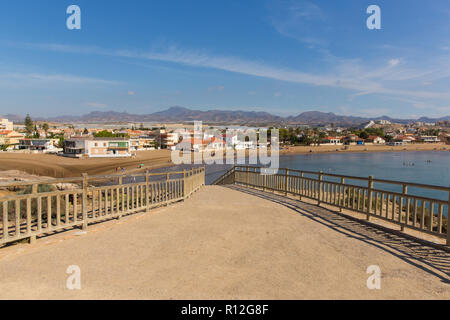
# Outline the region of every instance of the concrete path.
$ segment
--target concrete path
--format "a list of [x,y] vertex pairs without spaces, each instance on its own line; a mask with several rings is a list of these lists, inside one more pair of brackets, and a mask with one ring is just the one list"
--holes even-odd
[[[292,200],[283,202],[283,198],[250,191],[251,194],[217,186],[206,186],[186,202],[155,210],[148,214],[137,214],[124,219],[90,226],[86,234],[72,231],[41,239],[33,246],[23,244],[0,249],[0,299],[450,299],[450,254],[355,222],[322,208]],[[66,289],[67,267],[75,264],[81,268],[81,290]],[[382,276],[380,290],[368,290],[366,283],[369,276],[365,270],[372,265],[380,266]]]

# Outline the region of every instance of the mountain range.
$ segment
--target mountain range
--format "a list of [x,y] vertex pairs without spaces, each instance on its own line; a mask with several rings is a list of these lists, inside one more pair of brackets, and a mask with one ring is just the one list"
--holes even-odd
[[[435,118],[422,117],[418,119],[396,119],[386,116],[371,118],[337,115],[331,112],[328,113],[316,111],[312,111],[304,112],[296,116],[283,117],[274,115],[267,112],[247,111],[235,110],[237,111],[214,110],[202,111],[176,106],[163,111],[147,114],[133,114],[125,112],[107,111],[96,111],[85,115],[77,116],[62,116],[46,118],[38,117],[33,117],[33,120],[66,123],[122,123],[133,122],[137,123],[148,122],[164,122],[175,123],[199,120],[209,123],[222,124],[273,125],[277,124],[318,125],[328,125],[332,123],[338,126],[351,126],[360,125],[371,120],[387,120],[392,122],[404,124],[417,121],[424,122],[435,122],[439,121],[450,120],[450,116]],[[3,116],[14,122],[23,122],[24,116],[12,114],[7,114]]]

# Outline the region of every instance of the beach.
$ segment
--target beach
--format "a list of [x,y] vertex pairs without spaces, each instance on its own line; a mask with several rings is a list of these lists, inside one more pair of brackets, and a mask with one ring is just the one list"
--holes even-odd
[[280,148],[280,154],[286,155],[287,154],[295,154],[318,153],[335,153],[358,152],[388,152],[411,151],[423,151],[446,150],[450,150],[450,145],[440,144],[411,144],[407,145],[401,146],[377,145],[352,145],[348,146],[336,145],[305,146],[294,146],[290,147]]

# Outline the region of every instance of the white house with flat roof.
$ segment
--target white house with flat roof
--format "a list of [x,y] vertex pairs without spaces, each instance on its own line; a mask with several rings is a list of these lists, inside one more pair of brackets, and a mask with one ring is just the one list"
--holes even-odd
[[13,131],[14,129],[14,127],[13,122],[8,120],[9,119],[3,118],[0,121],[0,130],[4,130]]
[[130,139],[126,138],[107,138],[82,137],[78,138],[70,138],[65,141],[64,152],[64,156],[73,157],[107,158],[122,157],[131,157],[132,155],[130,151]]

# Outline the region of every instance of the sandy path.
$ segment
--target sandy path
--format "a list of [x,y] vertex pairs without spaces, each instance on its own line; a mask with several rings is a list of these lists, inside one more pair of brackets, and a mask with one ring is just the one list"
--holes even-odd
[[[64,241],[58,235],[38,240],[36,246],[20,245],[0,250],[0,298],[81,299],[301,299],[450,299],[449,271],[450,254],[406,241],[402,238],[363,226],[340,217],[330,218],[331,211],[298,202],[298,208],[294,209],[248,194],[217,186],[207,186],[185,202],[157,210],[150,214],[138,214],[120,221],[90,226],[86,235],[77,236],[66,232]],[[69,265],[77,265],[81,268],[82,290],[69,291],[65,287],[67,277],[66,270]],[[369,265],[378,265],[382,272],[382,290],[369,290],[366,285],[367,277],[366,270]],[[316,215],[310,212],[315,208],[322,213]]]

